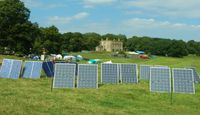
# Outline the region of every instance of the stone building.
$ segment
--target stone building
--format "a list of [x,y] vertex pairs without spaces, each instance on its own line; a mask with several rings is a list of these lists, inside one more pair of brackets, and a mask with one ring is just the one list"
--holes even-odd
[[122,43],[119,39],[117,40],[108,40],[108,37],[106,40],[102,40],[100,41],[100,45],[96,47],[96,51],[109,51],[107,52],[116,51],[122,51],[123,49],[123,41]]

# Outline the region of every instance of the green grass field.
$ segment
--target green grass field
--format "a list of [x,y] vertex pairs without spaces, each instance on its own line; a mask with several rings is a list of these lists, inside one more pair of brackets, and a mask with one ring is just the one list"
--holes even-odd
[[[38,80],[24,79],[13,80],[11,79],[0,79],[0,115],[9,115],[13,114],[18,115],[44,115],[42,114],[58,115],[81,114],[86,115],[95,114],[108,114],[112,115],[115,114],[119,115],[130,114],[142,114],[161,115],[166,114],[175,115],[179,114],[184,115],[196,115],[200,114],[200,85],[196,84],[196,95],[186,94],[173,94],[172,105],[170,99],[170,94],[162,93],[149,93],[149,83],[146,81],[141,81],[137,84],[129,84],[107,85],[102,85],[97,89],[53,89],[53,92],[51,92],[51,79],[46,78],[44,77]],[[192,66],[196,67],[200,74],[200,57],[190,56],[182,58],[158,57],[149,60],[116,58],[111,58],[108,53],[75,53],[77,54],[81,54],[83,57],[95,59],[102,59],[103,61],[107,61],[111,60],[115,63],[135,63],[140,64],[163,65],[167,65],[171,67],[188,67]],[[4,57],[4,56],[0,56],[0,63]],[[11,56],[6,56],[8,58],[15,58],[17,57]],[[83,61],[79,63],[87,63]]]

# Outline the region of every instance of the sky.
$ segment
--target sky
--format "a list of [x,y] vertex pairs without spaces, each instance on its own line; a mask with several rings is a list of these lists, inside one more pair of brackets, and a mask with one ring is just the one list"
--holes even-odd
[[111,33],[116,34],[124,34],[128,37],[137,36],[144,36],[165,38],[176,39],[182,39],[186,41],[193,40],[200,41],[200,0],[22,0],[27,8],[29,8],[31,12],[30,19],[33,22],[37,22],[40,26],[45,27],[49,26],[54,25],[58,28],[61,33],[70,32],[79,32],[83,33],[90,32],[95,32],[101,34]]

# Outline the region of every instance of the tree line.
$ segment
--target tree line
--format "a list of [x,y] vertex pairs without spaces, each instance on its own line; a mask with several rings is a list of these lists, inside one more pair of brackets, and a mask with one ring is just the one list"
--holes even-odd
[[73,52],[77,52],[83,50],[95,50],[95,47],[99,45],[100,40],[104,39],[104,40],[108,38],[112,40],[116,39],[116,40],[120,39],[123,42],[125,50],[133,51],[140,50],[144,51],[149,54],[156,55],[177,57],[181,57],[186,56],[189,54],[200,55],[200,43],[193,40],[186,42],[182,40],[177,40],[157,38],[144,37],[140,37],[134,36],[128,39],[127,36],[121,34],[117,35],[113,34],[108,34],[102,35],[93,32],[87,33],[74,32],[60,33],[58,28],[54,26],[46,27],[41,27],[36,23],[34,23],[29,20],[30,14],[30,10],[25,7],[24,3],[19,0],[4,0],[0,2],[0,53],[4,53],[6,49],[7,50],[12,51],[18,54],[24,54],[26,55],[32,53],[37,54],[41,54],[45,48],[47,54],[55,53],[56,54],[63,52],[61,51]]

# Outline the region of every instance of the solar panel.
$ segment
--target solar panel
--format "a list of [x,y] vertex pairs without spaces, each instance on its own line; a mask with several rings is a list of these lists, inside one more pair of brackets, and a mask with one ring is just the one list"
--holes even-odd
[[98,88],[98,65],[96,64],[90,65],[92,64],[79,64],[78,67],[78,75],[77,84],[77,88]]
[[145,80],[149,80],[150,78],[150,67],[152,66],[148,65],[140,65],[140,79]]
[[10,78],[17,79],[19,78],[21,70],[22,65],[22,61],[20,60],[13,60],[12,65],[12,69],[10,71]]
[[151,67],[150,70],[150,91],[153,92],[171,92],[171,75],[170,68],[156,67]]
[[59,63],[58,63],[56,63],[55,66],[54,79],[53,84],[53,88],[74,88],[75,86],[75,76],[76,68],[76,64]]
[[192,69],[193,70],[194,82],[196,83],[200,83],[200,80],[198,72],[197,72],[195,67],[192,67],[187,69]]
[[173,78],[173,84],[174,88],[173,92],[178,93],[189,93],[193,94],[195,93],[194,80],[193,71],[192,69],[178,68],[174,68],[172,72]]
[[138,83],[138,77],[137,70],[138,72],[137,68],[137,64],[120,64],[120,74],[122,82],[123,83]]
[[49,62],[43,62],[43,65],[42,66],[44,71],[48,78],[49,77],[53,77],[54,75],[54,63],[51,61],[47,61]]
[[101,67],[101,82],[104,83],[110,83],[115,84],[119,83],[119,71],[118,64],[102,64]]
[[42,62],[38,62],[37,61],[33,62],[33,69],[32,73],[31,78],[36,78],[34,79],[40,78],[41,74],[42,66]]
[[40,78],[41,74],[42,64],[42,62],[34,61],[25,61],[23,73],[22,77],[23,76],[25,78],[31,78],[36,79]]
[[3,59],[3,61],[0,73],[0,77],[5,78],[9,78],[10,70],[12,66],[12,60],[8,59]]
[[0,77],[5,78],[9,78],[18,79],[19,78],[22,64],[22,61],[20,60],[4,59],[2,65],[0,73]]

